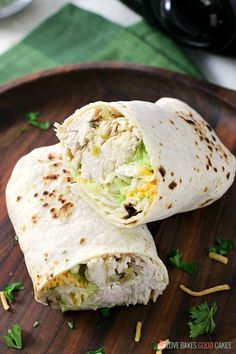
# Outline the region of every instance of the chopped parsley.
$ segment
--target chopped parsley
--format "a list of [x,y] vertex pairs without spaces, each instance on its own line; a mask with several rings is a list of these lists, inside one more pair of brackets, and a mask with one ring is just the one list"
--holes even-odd
[[159,350],[158,348],[158,344],[156,343],[153,344],[153,349],[155,352]]
[[36,328],[40,326],[40,321],[36,320],[33,325],[34,328]]
[[90,351],[85,354],[105,354],[104,347],[102,347],[94,351]]
[[18,235],[14,235],[16,236],[14,237],[16,242],[20,241],[19,240],[19,236]]
[[3,335],[4,342],[7,347],[18,349],[22,349],[22,339],[21,328],[19,324],[14,324],[16,325],[13,325],[12,329],[8,329],[8,334],[4,336]]
[[234,241],[232,240],[227,239],[223,239],[217,238],[216,241],[216,246],[214,247],[210,247],[207,251],[217,253],[221,255],[226,255],[231,251],[234,249]]
[[4,294],[7,299],[9,303],[13,303],[14,301],[14,297],[13,292],[21,290],[24,290],[24,287],[22,283],[20,282],[17,282],[13,283],[7,284],[3,290]]
[[26,116],[28,124],[36,127],[42,130],[48,130],[50,127],[51,123],[48,121],[40,121],[38,120],[39,114],[39,112],[28,112]]
[[108,308],[102,308],[101,310],[100,308],[100,312],[102,316],[103,317],[109,317],[110,315],[110,309]]
[[170,252],[168,260],[168,264],[173,267],[175,267],[181,269],[189,274],[196,272],[197,268],[197,264],[196,262],[190,263],[188,263],[182,260],[182,254],[178,248],[174,249]]
[[212,333],[215,327],[215,325],[213,317],[217,311],[217,307],[216,302],[209,306],[206,302],[194,307],[190,308],[189,310],[189,314],[191,321],[187,322],[190,328],[190,338],[195,338],[200,335],[205,334]]
[[69,328],[72,330],[76,328],[76,327],[73,321],[68,321],[67,323]]

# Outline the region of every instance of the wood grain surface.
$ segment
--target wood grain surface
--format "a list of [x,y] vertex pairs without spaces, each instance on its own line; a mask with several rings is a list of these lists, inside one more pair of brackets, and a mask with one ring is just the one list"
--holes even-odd
[[[221,199],[209,207],[171,217],[163,221],[148,224],[155,239],[159,255],[165,262],[169,252],[173,247],[179,247],[187,261],[197,261],[199,265],[198,272],[191,276],[178,269],[169,269],[170,283],[163,295],[154,304],[114,308],[109,319],[102,319],[99,311],[92,311],[61,313],[35,302],[32,285],[26,269],[23,256],[18,245],[14,245],[14,231],[7,213],[4,194],[6,185],[13,167],[18,159],[36,147],[52,144],[58,142],[52,129],[46,132],[27,125],[25,116],[28,111],[39,111],[41,120],[62,121],[77,108],[96,100],[126,100],[139,99],[153,102],[164,96],[176,97],[191,105],[213,126],[221,139],[232,152],[236,153],[236,93],[213,85],[171,72],[141,66],[127,65],[116,63],[99,63],[101,64],[74,65],[34,74],[0,87],[0,259],[0,289],[8,282],[21,281],[26,289],[18,293],[11,311],[4,312],[0,307],[0,336],[4,335],[13,324],[18,323],[22,326],[24,347],[22,353],[35,354],[39,353],[58,354],[84,354],[89,351],[104,346],[106,354],[154,354],[152,347],[154,342],[168,338],[173,342],[178,342],[179,346],[185,342],[196,342],[189,338],[188,319],[188,308],[203,302],[217,302],[216,328],[213,334],[199,337],[196,341],[199,348],[195,349],[188,348],[167,350],[166,353],[236,353],[236,285],[235,278],[236,262],[235,251],[231,252],[228,265],[224,265],[209,259],[206,252],[208,247],[212,246],[216,237],[227,238],[236,240],[236,189],[235,183]],[[220,284],[228,283],[232,287],[231,291],[209,295],[202,298],[194,298],[178,290],[181,283],[196,291]],[[208,342],[231,342],[231,349],[199,349]],[[143,321],[142,337],[140,343],[134,343],[134,332],[137,321]],[[1,339],[0,344],[0,354],[17,352],[6,348]],[[67,326],[67,320],[73,320],[77,328],[72,331]],[[37,319],[42,324],[37,328],[33,328],[33,324]],[[22,134],[18,130],[25,126],[28,130]]]

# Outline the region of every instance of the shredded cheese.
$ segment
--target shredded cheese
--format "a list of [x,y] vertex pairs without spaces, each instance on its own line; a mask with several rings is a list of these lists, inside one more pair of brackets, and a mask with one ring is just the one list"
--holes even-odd
[[0,291],[0,296],[3,307],[5,311],[9,310],[10,308],[10,307],[7,302],[5,295],[3,291]]
[[209,255],[209,258],[220,262],[224,264],[227,264],[228,262],[228,258],[219,254],[218,254],[214,252],[209,252],[208,257]]
[[139,342],[141,337],[141,334],[142,322],[138,321],[140,322],[137,322],[135,336],[135,342]]
[[202,296],[217,292],[226,290],[230,290],[231,289],[229,285],[226,284],[217,286],[200,291],[193,291],[189,289],[183,285],[181,283],[180,288],[180,289],[192,296]]

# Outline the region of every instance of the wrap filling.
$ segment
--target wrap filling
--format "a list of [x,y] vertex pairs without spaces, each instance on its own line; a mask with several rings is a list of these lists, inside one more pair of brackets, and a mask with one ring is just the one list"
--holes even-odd
[[157,180],[147,151],[139,129],[122,114],[113,108],[102,103],[99,107],[89,109],[77,116],[78,119],[71,119],[67,125],[56,125],[57,129],[57,134],[63,145],[66,149],[66,154],[69,159],[72,172],[74,177],[80,184],[85,194],[102,208],[104,212],[108,214],[111,219],[118,222],[129,223],[138,219],[147,211],[153,202],[157,192]]
[[40,298],[54,308],[59,308],[63,311],[69,310],[88,309],[92,309],[96,310],[99,307],[110,307],[118,305],[127,305],[141,303],[147,304],[150,298],[154,300],[162,293],[166,286],[166,282],[164,273],[161,268],[149,258],[130,255],[113,255],[111,256],[104,256],[100,258],[94,258],[83,264],[79,264],[67,271],[66,271],[50,280],[40,291]]

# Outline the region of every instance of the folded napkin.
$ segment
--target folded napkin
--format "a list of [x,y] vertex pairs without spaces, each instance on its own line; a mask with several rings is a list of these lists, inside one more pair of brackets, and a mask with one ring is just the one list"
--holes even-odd
[[126,28],[117,25],[95,14],[82,10],[71,4],[67,4],[58,12],[44,22],[30,34],[21,42],[0,57],[0,83],[14,79],[20,76],[40,70],[59,66],[72,63],[104,61],[116,60],[149,65],[164,68],[186,74],[201,78],[201,74],[186,57],[174,41],[173,41],[161,32],[151,27],[143,21],[133,26]]

